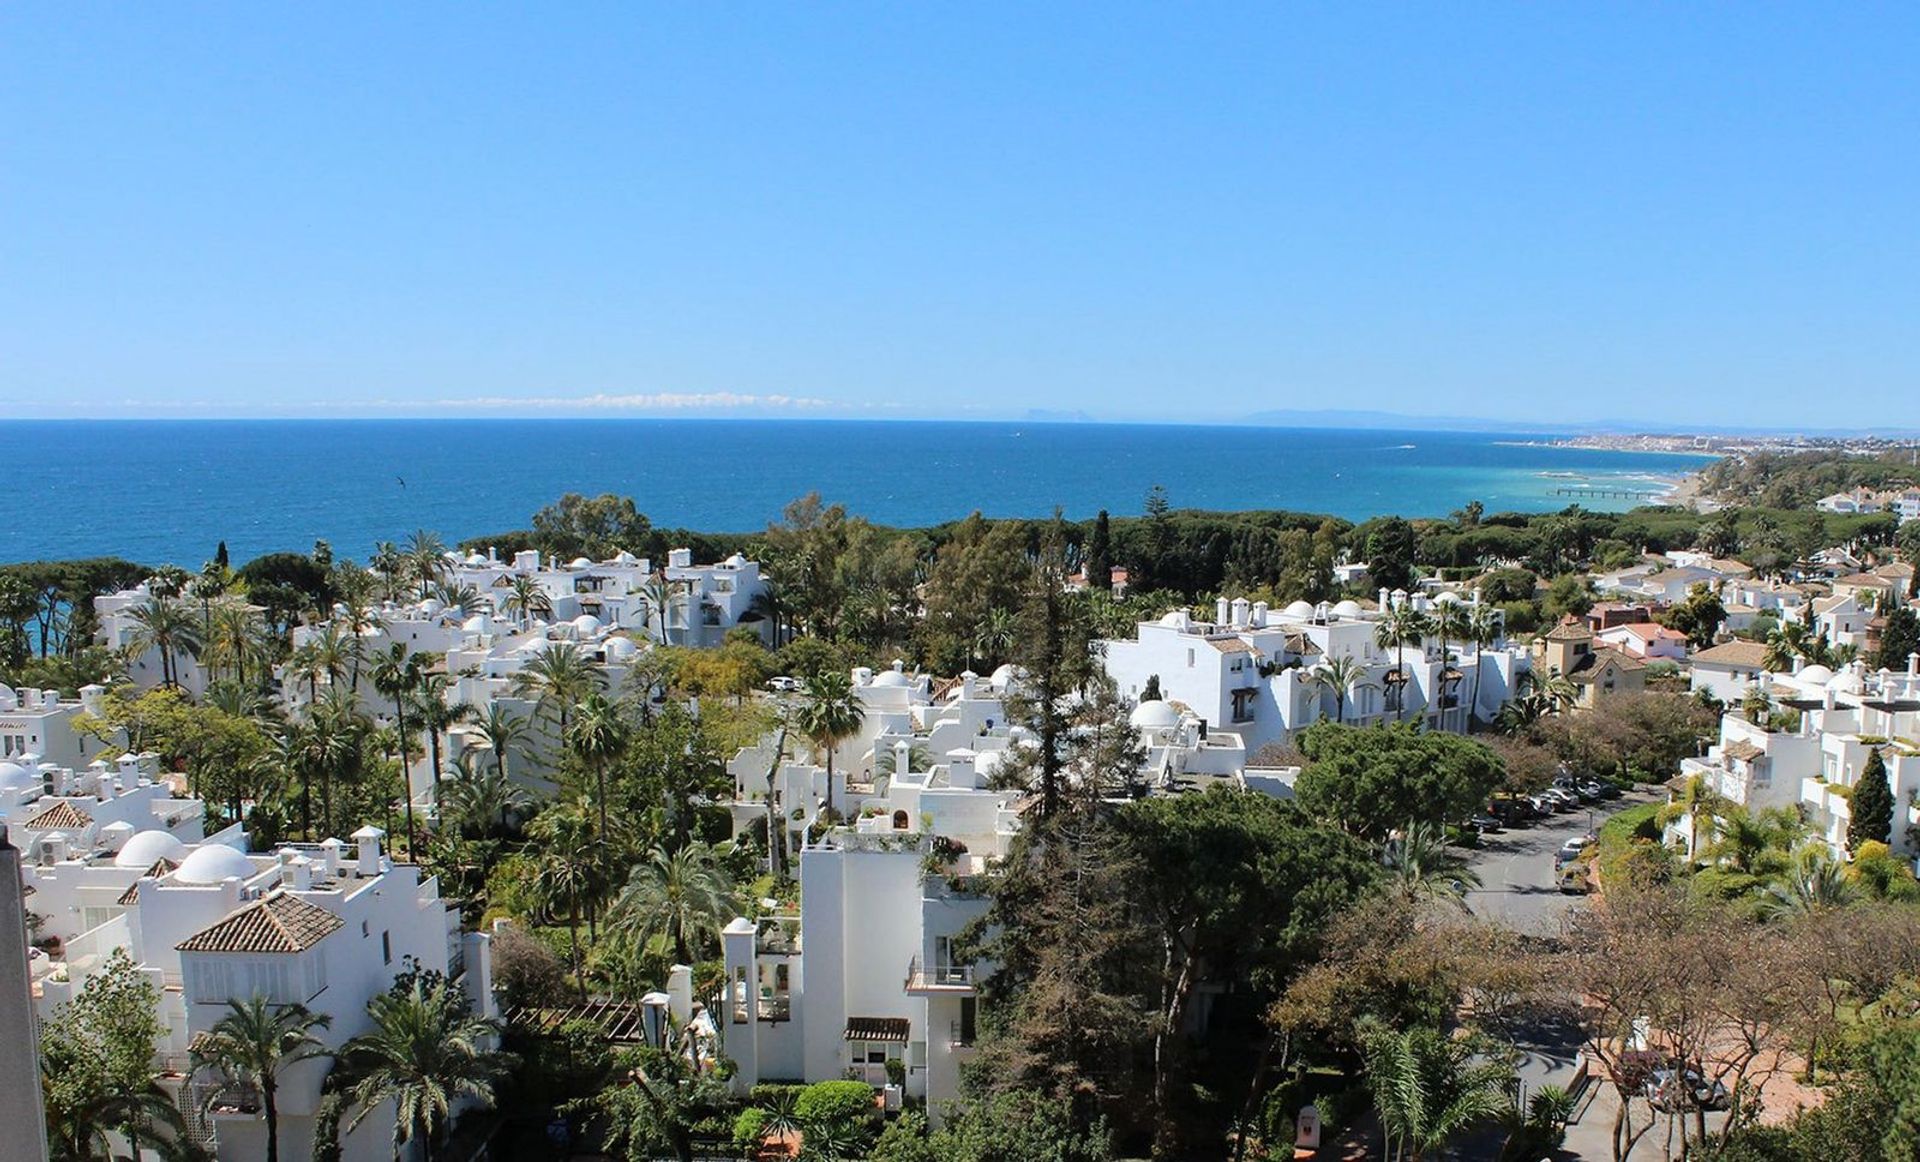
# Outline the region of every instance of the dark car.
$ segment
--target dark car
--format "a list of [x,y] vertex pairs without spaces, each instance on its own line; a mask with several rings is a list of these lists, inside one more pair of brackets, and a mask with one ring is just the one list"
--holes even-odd
[[1642,1091],[1651,1105],[1660,1111],[1689,1110],[1697,1107],[1712,1111],[1730,1108],[1731,1098],[1726,1086],[1716,1079],[1708,1079],[1695,1069],[1660,1068],[1649,1072]]
[[1499,818],[1489,814],[1471,816],[1468,822],[1468,826],[1482,833],[1492,833],[1504,830],[1503,824]]

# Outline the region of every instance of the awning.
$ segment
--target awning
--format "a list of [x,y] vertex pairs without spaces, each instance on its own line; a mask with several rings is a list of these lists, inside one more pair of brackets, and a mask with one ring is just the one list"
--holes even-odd
[[849,1017],[846,1023],[844,1039],[850,1041],[908,1042],[910,1037],[910,1021],[905,1018],[875,1017]]

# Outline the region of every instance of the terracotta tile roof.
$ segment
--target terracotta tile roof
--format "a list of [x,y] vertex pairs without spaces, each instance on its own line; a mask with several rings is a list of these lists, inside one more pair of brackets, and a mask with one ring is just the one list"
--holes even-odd
[[90,813],[70,802],[62,801],[24,822],[22,828],[37,830],[52,830],[56,829],[73,830],[84,829],[92,824],[93,818]]
[[1258,652],[1253,646],[1239,638],[1209,638],[1209,643],[1218,651],[1222,653],[1244,653],[1253,654]]
[[1285,647],[1287,651],[1304,657],[1324,653],[1320,646],[1304,633],[1295,633],[1286,635],[1285,642]]
[[294,896],[277,891],[236,911],[212,926],[176,945],[179,952],[296,953],[311,947],[344,924],[341,919],[325,909]]
[[905,1043],[910,1040],[910,1021],[905,1018],[875,1017],[848,1017],[843,1038],[848,1041],[889,1041]]
[[1703,664],[1759,669],[1764,668],[1767,652],[1766,646],[1761,643],[1738,640],[1732,640],[1712,647],[1693,655],[1692,661],[1697,666]]
[[1751,742],[1743,739],[1736,739],[1723,745],[1722,750],[1723,756],[1736,760],[1749,762],[1765,755],[1766,751]]
[[1563,617],[1561,621],[1545,635],[1545,640],[1552,642],[1590,640],[1594,635],[1592,629],[1584,622],[1569,614]]
[[161,878],[177,869],[178,863],[162,857],[139,876],[116,901],[120,906],[129,907],[138,902],[138,880],[145,878]]

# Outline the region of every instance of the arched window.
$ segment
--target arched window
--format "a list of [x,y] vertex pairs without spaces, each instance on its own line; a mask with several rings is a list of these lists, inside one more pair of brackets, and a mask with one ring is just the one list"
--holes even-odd
[[909,817],[907,812],[903,809],[894,811],[892,818],[892,825],[894,829],[903,831],[909,829]]

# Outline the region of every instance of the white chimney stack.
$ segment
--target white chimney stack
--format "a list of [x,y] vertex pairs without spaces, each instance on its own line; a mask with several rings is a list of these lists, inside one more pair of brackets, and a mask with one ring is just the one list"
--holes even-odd
[[371,878],[380,874],[380,845],[385,836],[385,831],[371,825],[367,825],[354,832],[350,837],[356,841],[358,848],[356,873],[363,878]]
[[692,967],[677,964],[670,967],[666,989],[669,1000],[669,1009],[675,1020],[683,1024],[692,1018]]
[[947,754],[949,784],[955,789],[971,790],[978,789],[979,785],[975,764],[976,756],[974,751],[967,749],[957,749]]
[[327,878],[337,878],[341,873],[341,850],[343,845],[339,839],[330,837],[321,843],[324,873]]
[[1230,601],[1225,597],[1221,597],[1216,600],[1215,611],[1215,624],[1221,626],[1228,624],[1230,616]]

